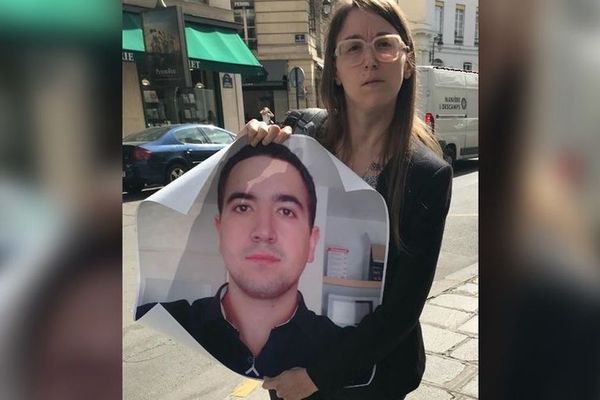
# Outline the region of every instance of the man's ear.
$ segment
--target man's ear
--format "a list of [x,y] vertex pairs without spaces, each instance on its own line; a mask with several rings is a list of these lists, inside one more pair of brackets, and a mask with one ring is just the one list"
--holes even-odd
[[320,231],[318,226],[313,226],[310,236],[309,241],[309,251],[307,263],[312,263],[314,260],[314,256],[316,247],[318,243],[320,236]]
[[216,215],[214,219],[214,225],[217,232],[218,235],[220,233],[221,223],[220,219],[220,215]]

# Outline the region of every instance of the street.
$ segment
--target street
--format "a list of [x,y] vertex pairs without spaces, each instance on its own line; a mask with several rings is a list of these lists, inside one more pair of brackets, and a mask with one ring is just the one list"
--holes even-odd
[[[473,347],[477,345],[477,329],[478,193],[478,159],[456,163],[453,185],[453,195],[434,284],[421,320],[424,324],[425,346],[429,357],[423,385],[407,399],[477,398],[477,354]],[[128,400],[149,399],[179,400],[188,399],[218,400],[231,399],[265,400],[269,398],[267,392],[260,388],[260,382],[246,379],[230,371],[214,360],[193,351],[133,321],[133,307],[137,292],[138,266],[136,222],[135,217],[139,202],[159,189],[147,189],[138,195],[132,196],[123,194],[123,398]],[[448,315],[455,315],[457,319],[449,322]],[[444,322],[439,320],[441,314],[445,317]]]

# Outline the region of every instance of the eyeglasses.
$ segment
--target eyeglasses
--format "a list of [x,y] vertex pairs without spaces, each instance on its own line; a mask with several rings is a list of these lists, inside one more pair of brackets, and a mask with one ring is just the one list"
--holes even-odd
[[343,40],[338,43],[335,50],[334,55],[336,57],[352,66],[358,65],[364,61],[365,52],[368,47],[371,47],[376,59],[381,62],[393,62],[398,59],[401,51],[407,51],[411,48],[404,44],[399,34],[389,34],[376,37],[369,43],[361,39],[357,38]]

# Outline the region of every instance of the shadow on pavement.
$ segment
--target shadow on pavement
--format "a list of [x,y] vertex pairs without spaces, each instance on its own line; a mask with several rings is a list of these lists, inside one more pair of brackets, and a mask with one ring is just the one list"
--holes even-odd
[[462,160],[457,160],[454,165],[454,177],[457,177],[478,171],[479,164],[479,160],[477,157],[476,159]]
[[132,194],[125,192],[122,193],[122,202],[125,203],[143,200],[155,193],[163,187],[153,187],[151,188],[147,188],[142,191],[138,193]]

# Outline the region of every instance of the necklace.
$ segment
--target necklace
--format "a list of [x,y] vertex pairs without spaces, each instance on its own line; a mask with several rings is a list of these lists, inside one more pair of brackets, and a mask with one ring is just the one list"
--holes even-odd
[[362,175],[363,179],[364,178],[368,176],[372,176],[375,175],[375,176],[379,175],[379,174],[383,168],[383,167],[379,162],[373,161],[372,161],[365,170]]
[[[379,175],[383,169],[383,165],[376,161],[371,161],[367,167],[366,167],[362,173],[356,172],[364,181],[372,187],[376,189]],[[349,163],[348,166],[354,170],[352,163]]]

